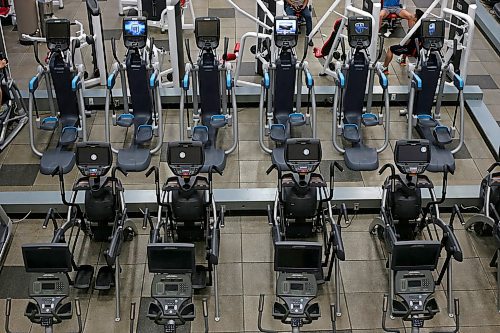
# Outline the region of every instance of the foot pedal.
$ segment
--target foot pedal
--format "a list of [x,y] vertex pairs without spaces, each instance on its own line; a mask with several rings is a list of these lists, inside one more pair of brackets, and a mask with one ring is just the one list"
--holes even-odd
[[360,138],[358,126],[355,124],[345,124],[343,128],[343,137],[348,141],[352,143],[358,143],[360,142]]
[[57,117],[47,117],[43,119],[40,125],[40,129],[48,131],[53,131],[58,127],[59,123],[59,121]]
[[117,125],[121,127],[131,127],[134,121],[134,115],[129,113],[127,113],[119,115],[116,121],[116,125]]
[[208,135],[208,128],[207,126],[203,126],[199,125],[201,126],[196,126],[193,128],[192,135],[192,140],[201,142],[204,144],[206,144],[207,143],[209,138]]
[[142,125],[138,126],[137,131],[135,138],[135,142],[138,144],[143,144],[151,141],[153,137],[153,129],[151,125]]
[[226,126],[227,122],[227,120],[225,116],[223,115],[213,115],[210,120],[210,124],[212,127],[217,129]]
[[289,116],[289,121],[291,126],[301,126],[305,124],[306,122],[306,120],[303,114],[299,113],[291,113]]
[[61,134],[60,140],[59,141],[62,146],[73,144],[77,139],[78,137],[78,131],[76,127],[73,126],[63,127]]
[[438,126],[438,123],[429,115],[421,115],[417,116],[417,124],[422,127],[434,127]]
[[91,284],[92,279],[94,272],[94,267],[90,265],[82,265],[77,268],[77,273],[74,282],[74,287],[77,289],[89,289]]
[[95,286],[96,291],[97,290],[109,290],[114,286],[114,282],[115,276],[113,267],[108,266],[104,266],[99,269],[96,279]]
[[433,133],[434,138],[435,138],[438,143],[443,145],[451,143],[452,141],[451,133],[449,128],[445,126],[435,126]]
[[368,127],[373,126],[375,126],[379,124],[379,121],[378,116],[372,113],[364,113],[361,118],[363,125]]
[[281,143],[285,143],[287,138],[286,137],[286,133],[285,126],[282,124],[272,124],[270,130],[270,137],[273,141]]
[[194,275],[193,273],[192,280],[192,285],[193,289],[204,289],[207,285],[207,271],[205,267],[201,265],[196,265],[196,271]]

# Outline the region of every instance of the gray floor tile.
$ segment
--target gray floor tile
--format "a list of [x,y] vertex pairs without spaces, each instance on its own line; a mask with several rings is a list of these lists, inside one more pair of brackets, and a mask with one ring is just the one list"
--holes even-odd
[[212,17],[227,18],[234,18],[235,16],[235,9],[233,8],[209,8],[208,13],[208,15]]
[[34,183],[38,173],[39,169],[39,165],[29,164],[3,164],[0,169],[0,186],[30,186]]
[[467,84],[470,85],[478,85],[482,89],[498,89],[497,85],[490,75],[468,75],[467,78]]

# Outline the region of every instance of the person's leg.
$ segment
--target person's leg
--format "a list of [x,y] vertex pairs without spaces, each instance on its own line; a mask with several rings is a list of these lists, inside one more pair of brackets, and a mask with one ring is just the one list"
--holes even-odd
[[383,68],[388,68],[389,65],[393,58],[392,45],[387,51],[383,66],[385,67]]
[[403,19],[407,20],[410,30],[415,24],[415,22],[414,15],[406,10],[407,9],[401,9],[397,15]]
[[307,7],[303,9],[301,13],[305,20],[306,24],[306,33],[308,36],[311,32],[313,28],[312,25],[312,15],[310,10],[308,6],[305,6]]
[[385,19],[388,15],[389,14],[387,10],[386,9],[382,9],[380,12],[379,27],[379,31],[382,25],[383,19]]
[[288,17],[289,16],[295,16],[295,11],[291,6],[287,5],[285,5],[285,11]]

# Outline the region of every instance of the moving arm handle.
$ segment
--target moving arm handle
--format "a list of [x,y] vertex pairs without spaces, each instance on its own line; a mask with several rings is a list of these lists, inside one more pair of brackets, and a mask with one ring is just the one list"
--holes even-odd
[[156,187],[156,194],[157,202],[160,206],[164,206],[163,205],[160,198],[160,192],[159,175],[159,171],[158,167],[154,166],[153,166],[147,171],[146,176],[147,177],[148,177],[154,172],[155,177],[154,179]]
[[115,166],[114,168],[113,166],[112,173],[112,178],[116,179],[116,171],[120,171],[120,173],[122,173],[125,177],[128,176],[128,172],[124,171],[121,167]]
[[80,47],[81,44],[79,39],[73,39],[71,43],[71,55],[73,70],[76,71],[75,56],[76,49]]
[[113,57],[117,63],[120,63],[120,61],[117,56],[116,41],[114,37],[110,39],[112,40],[111,41],[112,51]]
[[500,167],[500,162],[496,162],[494,163],[487,169],[488,173],[491,173],[495,168]]
[[130,333],[133,333],[134,329],[136,307],[136,303],[134,302],[131,303],[130,318]]
[[386,320],[388,308],[388,296],[389,295],[385,294],[383,300],[383,306],[382,323],[382,327],[385,332],[394,333],[400,333],[400,331],[395,329],[393,330],[387,328],[386,325]]
[[190,43],[189,39],[186,38],[185,41],[185,46],[188,59],[191,65],[195,65],[193,63],[192,57],[191,59],[190,47]]
[[202,301],[203,311],[204,323],[205,329],[205,333],[207,333],[209,332],[208,315],[208,311],[207,298],[203,298]]
[[379,175],[380,175],[388,168],[392,169],[391,170],[391,192],[395,192],[395,186],[396,172],[395,167],[393,164],[389,163],[386,163],[379,171]]
[[224,50],[222,58],[223,59],[223,63],[225,63],[227,59],[228,55],[229,39],[228,37],[224,37]]
[[334,186],[335,172],[335,168],[336,168],[341,172],[345,171],[344,170],[344,169],[337,161],[333,161],[330,165],[330,194],[331,198],[327,201],[329,201],[333,198]]
[[260,332],[269,333],[276,333],[276,331],[274,331],[262,328],[262,317],[264,306],[264,300],[265,296],[264,294],[260,294],[259,298],[258,317],[258,328]]
[[34,56],[36,61],[40,66],[44,67],[43,63],[40,61],[39,56],[39,52],[38,41],[34,41],[33,43],[34,51]]
[[430,333],[455,333],[459,332],[460,324],[459,317],[460,319],[460,309],[459,300],[460,299],[456,298],[454,300],[454,304],[455,324],[455,328],[451,331],[433,331]]
[[336,325],[336,306],[335,304],[331,304],[330,309],[332,328],[332,332],[335,333],[337,332]]

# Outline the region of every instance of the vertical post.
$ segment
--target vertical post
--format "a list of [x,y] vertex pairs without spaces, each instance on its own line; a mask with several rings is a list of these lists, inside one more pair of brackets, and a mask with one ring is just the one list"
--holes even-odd
[[119,322],[120,320],[120,271],[119,256],[117,256],[115,262],[115,322]]
[[[473,25],[468,27],[469,29],[467,37],[467,42],[463,57],[462,57],[460,65],[461,76],[464,81],[464,85],[466,83],[467,75],[467,69],[471,51],[472,49],[472,43],[474,36],[475,30],[475,26]],[[469,5],[468,11],[467,13],[472,19],[475,23],[476,9],[477,11],[477,6],[474,2],[474,4]]]
[[447,308],[449,317],[454,317],[455,310],[454,309],[453,287],[452,272],[452,261],[454,260],[450,260],[449,265],[447,269]]
[[184,58],[184,54],[182,20],[182,10],[179,0],[175,5],[167,6],[167,11],[168,31],[170,51],[171,63],[173,71],[173,81],[174,87],[179,88],[184,74],[184,67],[185,63]]

